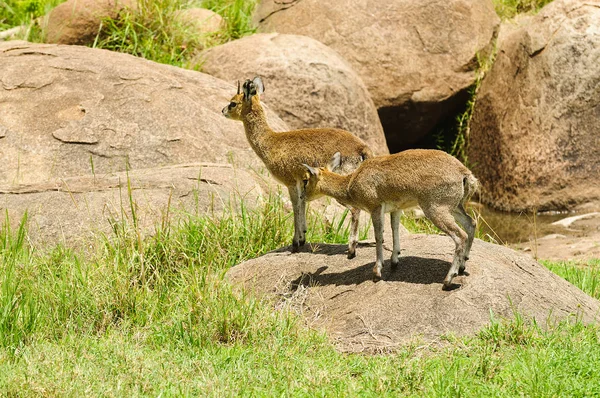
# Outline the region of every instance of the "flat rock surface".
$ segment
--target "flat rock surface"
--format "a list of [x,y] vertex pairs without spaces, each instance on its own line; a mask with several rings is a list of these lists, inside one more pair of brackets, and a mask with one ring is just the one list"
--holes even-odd
[[561,261],[577,261],[586,262],[587,260],[600,258],[600,212],[589,213],[568,217],[553,224],[546,229],[547,233],[539,234],[537,238],[531,238],[527,241],[512,246],[525,252],[534,257],[544,260]]
[[[3,137],[0,142],[0,186],[48,182],[58,178],[107,173],[196,162],[230,163],[259,168],[265,167],[248,144],[242,123],[226,119],[221,112],[236,92],[235,85],[202,73],[160,64],[126,54],[77,46],[32,44],[25,42],[0,42],[0,133]],[[288,127],[272,112],[267,110],[268,121],[277,132]]]
[[369,244],[359,246],[357,259],[346,260],[344,245],[319,244],[309,246],[305,252],[292,254],[285,248],[242,263],[229,270],[228,279],[257,294],[272,299],[276,307],[289,306],[302,314],[309,325],[325,330],[340,350],[349,352],[386,350],[416,339],[427,342],[437,342],[445,334],[466,335],[475,333],[490,323],[490,311],[497,317],[511,317],[515,310],[528,317],[535,318],[539,325],[545,325],[548,318],[557,319],[580,316],[584,322],[590,322],[599,315],[600,303],[530,258],[509,248],[476,240],[467,265],[468,276],[455,277],[456,290],[442,291],[442,283],[452,260],[453,244],[448,237],[433,235],[408,235],[401,239],[402,252],[399,268],[392,272],[387,261],[383,271],[383,280],[376,283],[371,281],[376,249]]
[[[191,215],[210,214],[221,215],[226,208],[235,210],[242,197],[246,206],[251,207],[264,195],[266,188],[261,177],[250,171],[235,169],[230,164],[195,163],[98,175],[73,177],[42,183],[14,185],[0,188],[0,212],[7,212],[12,229],[16,228],[26,210],[28,215],[28,237],[36,244],[53,244],[60,243],[77,246],[88,243],[94,235],[101,234],[112,235],[112,225],[125,225],[130,229],[134,228],[132,206],[135,211],[135,222],[142,232],[151,233],[164,222],[174,220]],[[4,216],[0,225],[6,222]]]

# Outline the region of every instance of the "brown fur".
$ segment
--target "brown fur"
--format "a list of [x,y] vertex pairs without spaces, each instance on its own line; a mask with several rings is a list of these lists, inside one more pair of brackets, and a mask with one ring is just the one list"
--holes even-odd
[[[426,216],[439,228],[452,237],[456,244],[455,257],[452,267],[444,283],[445,288],[449,288],[453,277],[459,272],[463,272],[475,232],[475,221],[464,211],[464,203],[477,188],[478,182],[471,172],[455,158],[442,151],[417,149],[369,159],[362,163],[356,171],[349,175],[343,176],[330,171],[336,166],[337,158],[333,158],[328,168],[313,169],[305,166],[312,175],[308,185],[312,191],[334,197],[342,203],[367,211],[371,214],[375,230],[378,249],[377,262],[374,271],[376,279],[381,277],[382,257],[383,213],[392,212],[392,224],[394,239],[394,248],[392,256],[392,266],[397,265],[399,252],[398,233],[398,223],[401,210],[418,204],[423,210]],[[455,219],[466,229],[467,233],[456,224]]]
[[[356,169],[363,160],[373,157],[373,152],[362,140],[345,130],[330,128],[305,129],[282,132],[274,132],[268,125],[265,113],[260,101],[260,90],[256,89],[262,86],[262,80],[257,85],[255,80],[244,83],[245,93],[239,93],[232,97],[230,104],[223,109],[223,113],[226,117],[243,122],[248,142],[273,176],[288,188],[294,206],[295,226],[294,247],[296,248],[304,243],[305,221],[305,213],[305,202],[318,198],[320,194],[306,189],[307,172],[302,163],[317,167],[325,165],[337,151],[341,153],[339,173],[346,174]],[[357,231],[352,231],[349,247],[349,256],[353,256],[356,247]],[[358,212],[353,210],[353,229],[357,230]]]

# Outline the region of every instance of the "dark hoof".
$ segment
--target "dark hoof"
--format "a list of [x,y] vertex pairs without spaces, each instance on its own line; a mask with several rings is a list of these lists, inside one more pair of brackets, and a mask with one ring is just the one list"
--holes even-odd
[[460,287],[462,285],[451,283],[449,284],[444,284],[442,288],[443,291],[451,291],[456,289]]
[[374,283],[381,281],[382,279],[382,277],[375,274],[373,276],[373,282],[376,282]]
[[399,264],[399,262],[395,263],[391,262],[391,270],[394,271],[398,268]]
[[467,273],[467,271],[463,269],[464,270],[459,270],[459,271],[458,275],[463,276],[468,276],[470,275],[468,271]]
[[299,245],[297,243],[293,243],[292,245],[291,252],[293,253],[297,253],[299,250]]
[[307,240],[303,239],[299,241],[299,246],[301,247],[305,245],[306,241]]
[[347,257],[348,259],[352,259],[356,257],[356,252],[348,252]]

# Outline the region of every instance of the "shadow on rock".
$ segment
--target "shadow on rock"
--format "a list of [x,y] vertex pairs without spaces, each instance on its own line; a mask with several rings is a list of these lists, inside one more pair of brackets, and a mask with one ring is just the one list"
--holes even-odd
[[[417,284],[427,284],[442,283],[452,263],[447,261],[436,259],[411,256],[400,257],[400,262],[397,268],[392,271],[389,261],[385,261],[382,273],[382,281],[393,282],[403,282]],[[329,273],[325,272],[329,267],[323,266],[311,273],[305,273],[291,282],[291,286],[292,290],[296,290],[300,285],[306,286],[347,285],[357,285],[367,281],[373,281],[373,268],[376,262],[370,262],[344,271]],[[334,254],[328,252],[320,254]],[[454,288],[460,287],[457,284]]]

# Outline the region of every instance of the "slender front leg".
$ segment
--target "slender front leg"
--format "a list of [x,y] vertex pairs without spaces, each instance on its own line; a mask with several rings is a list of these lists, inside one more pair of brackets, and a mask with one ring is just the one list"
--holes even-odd
[[391,268],[396,269],[399,263],[400,248],[399,235],[399,228],[400,218],[403,211],[395,211],[391,213],[391,223],[393,239],[393,247],[391,259]]
[[373,270],[374,275],[373,280],[377,281],[381,279],[381,271],[383,267],[383,235],[384,227],[383,222],[384,216],[383,212],[383,208],[384,207],[380,206],[371,212],[371,216],[374,228],[375,237],[376,243],[376,263]]
[[297,252],[300,246],[305,245],[305,201],[302,193],[297,184],[293,186],[288,187],[288,189],[293,208],[294,222],[294,235],[292,247],[292,252]]
[[351,207],[348,207],[351,213],[351,227],[348,245],[348,253],[347,258],[350,259],[354,258],[356,255],[356,250],[358,242],[358,227],[359,223],[360,209],[355,208]]
[[306,219],[307,207],[306,194],[306,190],[303,181],[297,182],[297,187],[299,199],[299,205],[298,203],[299,213],[299,224],[300,228],[299,239],[299,245],[302,246],[306,243],[306,234],[307,230]]

